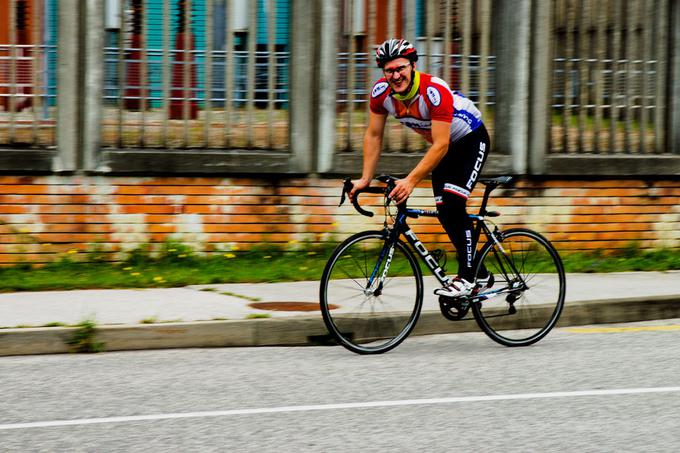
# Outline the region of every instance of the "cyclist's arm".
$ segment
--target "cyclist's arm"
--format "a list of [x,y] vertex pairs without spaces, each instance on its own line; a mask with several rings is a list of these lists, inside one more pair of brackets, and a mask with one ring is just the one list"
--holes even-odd
[[355,186],[350,193],[350,200],[353,196],[355,191],[367,187],[374,176],[378,161],[380,157],[383,135],[387,118],[387,114],[379,114],[371,111],[369,114],[369,122],[368,127],[364,136],[363,149],[363,164],[362,179],[352,181]]
[[432,120],[431,130],[433,142],[429,149],[421,160],[406,178],[397,181],[395,188],[390,195],[398,203],[405,201],[419,182],[430,174],[430,173],[437,165],[447,153],[450,139],[450,122]]

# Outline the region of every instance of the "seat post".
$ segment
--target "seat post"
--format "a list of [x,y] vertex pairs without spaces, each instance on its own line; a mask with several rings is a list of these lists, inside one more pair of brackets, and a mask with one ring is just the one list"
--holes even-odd
[[485,190],[482,203],[480,207],[479,214],[480,216],[484,216],[487,214],[486,209],[487,204],[490,194],[497,186],[497,185],[493,183],[489,183],[485,186]]

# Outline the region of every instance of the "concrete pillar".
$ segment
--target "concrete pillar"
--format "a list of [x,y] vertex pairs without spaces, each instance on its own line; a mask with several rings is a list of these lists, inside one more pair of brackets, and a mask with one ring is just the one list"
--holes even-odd
[[317,156],[317,172],[321,173],[331,171],[333,163],[333,156],[335,152],[336,130],[336,84],[338,69],[338,47],[337,43],[339,6],[337,0],[322,0],[319,29],[324,31],[319,36],[320,46],[319,64],[318,115]]
[[531,85],[528,124],[529,135],[528,140],[528,171],[532,174],[539,175],[544,173],[546,165],[546,159],[548,152],[551,117],[551,94],[552,58],[551,51],[552,33],[551,26],[553,10],[553,1],[533,1],[531,44],[531,64],[530,81]]
[[316,40],[315,6],[316,2],[312,0],[292,0],[291,27],[290,110],[290,143],[292,155],[292,172],[307,173],[313,171],[314,165],[313,155],[315,128],[316,122],[314,104],[315,57],[314,52]]
[[496,11],[495,35],[497,54],[496,89],[495,146],[496,152],[511,155],[512,171],[516,174],[527,174],[527,163],[530,79],[530,56],[531,0],[499,0],[493,3]]
[[103,103],[102,99],[103,93],[104,65],[104,35],[105,31],[104,22],[105,15],[104,4],[101,0],[87,0],[85,16],[87,25],[84,29],[84,59],[83,70],[85,74],[85,82],[83,88],[83,100],[82,151],[83,155],[82,164],[84,170],[96,170],[98,158],[101,146],[101,123]]
[[80,32],[81,28],[80,19],[80,0],[63,0],[58,3],[59,34],[57,50],[58,54],[57,111],[57,154],[53,163],[53,171],[57,172],[74,171],[78,168],[78,159],[80,144],[80,123],[79,95],[83,71],[80,65]]

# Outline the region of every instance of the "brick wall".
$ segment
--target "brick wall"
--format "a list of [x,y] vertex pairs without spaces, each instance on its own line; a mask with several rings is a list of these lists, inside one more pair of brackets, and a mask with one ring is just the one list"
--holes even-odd
[[[48,262],[62,255],[81,256],[95,244],[113,259],[120,257],[119,253],[147,243],[157,243],[171,239],[204,251],[242,249],[264,243],[294,248],[304,244],[338,240],[364,228],[380,228],[383,220],[378,197],[366,198],[378,214],[372,218],[362,217],[349,204],[339,208],[340,179],[283,179],[76,177],[57,176],[31,177],[1,176],[0,181],[0,265],[21,261]],[[526,225],[546,234],[560,250],[616,250],[634,242],[645,248],[680,247],[680,182],[669,180],[534,181],[522,180],[511,189],[497,189],[490,205],[504,214],[495,220],[501,225]],[[449,243],[436,219],[420,219],[410,222],[424,243]],[[424,182],[415,192],[410,206],[433,208],[429,184]],[[481,187],[471,206],[478,206]]]

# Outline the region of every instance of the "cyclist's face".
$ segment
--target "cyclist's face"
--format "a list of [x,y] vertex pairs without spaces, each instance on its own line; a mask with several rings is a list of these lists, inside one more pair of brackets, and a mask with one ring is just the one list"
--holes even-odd
[[409,87],[412,79],[414,67],[410,60],[403,58],[399,58],[386,63],[383,69],[384,74],[392,90],[398,94],[404,94]]

